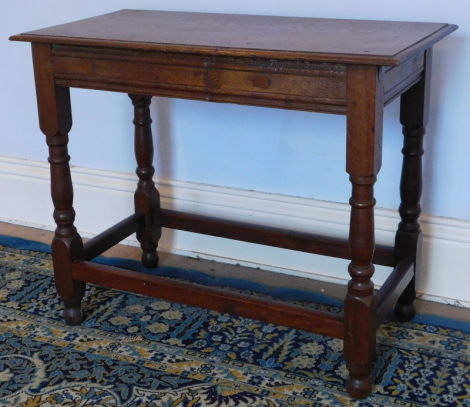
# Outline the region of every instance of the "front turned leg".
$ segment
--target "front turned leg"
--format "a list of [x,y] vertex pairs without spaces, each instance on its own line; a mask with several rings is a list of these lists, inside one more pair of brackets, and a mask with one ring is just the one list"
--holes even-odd
[[160,207],[160,197],[158,192],[152,179],[155,171],[152,164],[154,152],[151,128],[152,119],[151,121],[149,106],[151,101],[151,96],[129,94],[134,106],[135,144],[135,152],[137,163],[136,173],[139,179],[137,189],[134,196],[136,213],[141,213],[145,215],[145,223],[142,229],[137,232],[137,238],[141,245],[143,251],[142,256],[142,262],[147,268],[156,268],[159,260],[157,252],[158,242],[161,236],[161,228],[158,224],[158,214]]
[[59,294],[65,305],[63,316],[68,325],[79,325],[82,320],[81,301],[84,295],[86,284],[73,279],[72,268],[72,263],[82,258],[83,243],[74,225],[75,212],[73,208],[73,189],[69,165],[68,145],[68,134],[72,126],[72,122],[69,89],[55,85],[51,61],[51,44],[35,43],[32,46],[40,128],[45,135],[49,150],[49,159],[51,175],[51,194],[54,206],[54,218],[57,226],[52,244],[52,252],[55,283]]
[[375,246],[374,227],[374,211],[375,201],[373,188],[381,165],[383,106],[383,70],[374,66],[350,65],[347,71],[347,160],[346,165],[352,186],[350,231],[349,235],[350,263],[348,269],[351,279],[348,285],[348,292],[345,299],[344,334],[344,355],[349,374],[346,385],[349,395],[360,400],[369,395],[372,387],[371,372],[376,340],[376,320],[377,300],[371,279],[374,273],[372,261]]
[[72,274],[72,262],[82,257],[83,246],[82,241],[74,225],[75,213],[73,206],[73,190],[69,164],[69,157],[67,151],[67,145],[68,139],[67,135],[56,135],[47,139],[50,153],[49,160],[51,171],[51,189],[54,206],[54,218],[57,225],[52,244],[53,265],[56,286],[65,306],[63,314],[66,323],[70,325],[79,325],[82,321],[81,301],[84,295],[86,284],[80,281],[74,280]]
[[350,231],[349,242],[351,261],[348,270],[351,277],[348,286],[348,291],[345,302],[345,325],[344,354],[349,374],[346,385],[349,394],[353,397],[359,399],[365,398],[370,394],[372,385],[370,376],[376,341],[375,330],[375,324],[377,301],[374,291],[374,287],[371,278],[374,273],[374,267],[371,261],[374,250],[374,214],[373,210],[375,203],[373,188],[375,177],[351,177],[352,186]]
[[400,188],[401,203],[399,209],[401,218],[396,235],[395,244],[395,259],[396,265],[405,258],[411,258],[414,262],[414,277],[399,298],[394,310],[396,318],[400,321],[405,322],[411,321],[416,313],[414,302],[421,271],[421,258],[422,234],[418,220],[421,212],[420,202],[423,184],[422,177],[423,138],[425,134],[425,127],[428,121],[429,111],[429,92],[431,72],[431,49],[425,53],[425,68],[421,80],[410,88],[401,96],[400,119],[403,126],[404,144],[403,151],[403,161]]

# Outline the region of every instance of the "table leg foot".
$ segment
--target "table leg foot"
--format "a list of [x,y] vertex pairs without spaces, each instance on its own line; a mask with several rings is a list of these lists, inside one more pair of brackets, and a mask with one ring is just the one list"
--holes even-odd
[[144,266],[148,268],[156,268],[158,265],[159,261],[159,257],[157,252],[156,250],[154,251],[148,252],[144,251],[142,254],[141,260]]
[[[69,215],[71,218],[70,222],[65,229],[76,235],[72,239],[55,237],[52,243],[52,247],[54,271],[54,279],[57,290],[64,304],[63,318],[68,325],[81,325],[82,319],[81,302],[84,296],[86,289],[86,283],[82,281],[74,280],[72,272],[72,264],[74,260],[82,258],[82,241],[75,228],[72,223],[74,211],[71,211]],[[60,235],[61,228],[56,229],[56,235]]]
[[409,304],[399,303],[397,303],[394,310],[397,320],[401,322],[411,322],[414,318],[416,314],[416,309],[413,303]]
[[396,319],[401,322],[411,322],[416,314],[416,309],[414,303],[416,296],[415,285],[415,281],[414,277],[408,286],[398,300],[395,306],[394,311]]
[[369,375],[360,375],[350,374],[346,382],[346,386],[348,394],[353,398],[358,399],[363,399],[369,396],[371,392],[372,387],[372,383],[371,379]]
[[83,315],[80,304],[79,305],[69,306],[66,305],[63,312],[63,317],[67,325],[74,326],[79,325],[81,324],[83,319]]

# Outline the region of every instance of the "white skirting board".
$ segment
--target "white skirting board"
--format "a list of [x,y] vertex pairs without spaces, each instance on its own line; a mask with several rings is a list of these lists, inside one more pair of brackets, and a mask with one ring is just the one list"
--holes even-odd
[[[338,203],[169,180],[154,179],[160,192],[163,207],[193,213],[339,237],[348,237],[349,204]],[[160,244],[161,250],[189,256],[262,268],[268,270],[342,284],[346,284],[348,278],[347,269],[348,261],[190,233],[165,229]],[[468,270],[470,263],[470,221],[429,216],[423,215],[420,220],[424,234],[424,274],[419,289],[422,298],[470,308],[470,274]],[[136,186],[136,175],[75,167],[71,169],[75,196],[74,205],[77,214],[76,225],[82,236],[90,238],[133,213],[133,193]],[[49,169],[46,163],[0,156],[0,183],[3,193],[0,202],[0,219],[7,222],[53,230],[52,207],[49,189]],[[397,211],[375,208],[376,243],[392,245],[399,218]],[[390,271],[387,267],[377,267],[373,281],[378,287],[384,282]],[[125,243],[137,245],[135,237],[131,235]]]

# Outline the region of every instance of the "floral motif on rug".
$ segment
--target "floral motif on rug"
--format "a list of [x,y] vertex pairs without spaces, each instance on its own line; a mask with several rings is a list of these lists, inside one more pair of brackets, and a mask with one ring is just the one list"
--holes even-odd
[[[385,322],[378,331],[373,394],[363,401],[349,399],[343,383],[347,373],[342,356],[342,341],[284,327],[147,297],[89,285],[83,304],[85,322],[79,327],[66,327],[61,318],[62,304],[54,287],[50,254],[43,251],[33,250],[30,243],[22,249],[21,244],[0,246],[0,405],[25,407],[48,406],[210,407],[215,406],[243,407],[350,406],[364,407],[379,406],[470,406],[470,335],[465,327],[458,329],[423,323],[398,324],[393,322]],[[342,312],[336,305],[310,305],[335,312]]]

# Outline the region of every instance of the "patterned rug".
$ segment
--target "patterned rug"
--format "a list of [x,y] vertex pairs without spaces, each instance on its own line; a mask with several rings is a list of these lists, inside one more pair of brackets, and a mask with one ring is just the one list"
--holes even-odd
[[[97,406],[174,407],[231,406],[236,407],[355,406],[359,407],[382,406],[470,406],[470,323],[420,316],[415,323],[400,324],[392,322],[384,323],[378,333],[377,356],[373,374],[375,382],[372,395],[363,401],[354,401],[347,396],[344,386],[346,371],[342,356],[342,341],[310,333],[156,299],[98,287],[89,287],[83,305],[86,319],[81,327],[67,327],[61,319],[62,305],[53,284],[49,246],[6,236],[0,238],[0,405],[25,407],[48,406]],[[270,290],[266,287],[234,279],[216,279],[195,271],[165,268],[158,270],[161,274],[228,287],[232,290],[257,291],[260,296],[273,295],[287,301],[307,303],[313,300],[322,304],[310,306],[340,313],[341,305],[327,298],[289,289]],[[105,262],[142,270],[137,262],[98,259]]]

